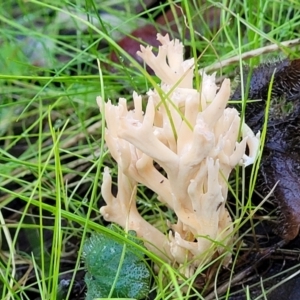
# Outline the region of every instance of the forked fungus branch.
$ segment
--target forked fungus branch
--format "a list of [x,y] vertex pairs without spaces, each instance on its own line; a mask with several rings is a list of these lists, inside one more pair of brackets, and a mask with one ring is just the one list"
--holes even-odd
[[[144,239],[146,247],[166,261],[187,265],[191,274],[200,265],[227,251],[222,264],[229,264],[231,257],[230,250],[233,243],[233,226],[231,218],[225,206],[228,192],[228,178],[233,168],[240,164],[246,166],[253,163],[257,155],[259,147],[259,134],[255,135],[246,124],[242,124],[240,133],[241,117],[236,109],[226,107],[230,94],[230,80],[225,78],[219,90],[215,83],[215,74],[211,75],[202,74],[202,83],[200,88],[193,88],[194,67],[194,59],[183,60],[183,45],[177,40],[169,40],[168,36],[157,35],[161,45],[157,57],[153,53],[151,47],[141,47],[139,55],[161,80],[159,90],[149,90],[145,113],[142,109],[142,97],[133,92],[134,110],[128,110],[126,99],[120,98],[117,106],[108,101],[105,105],[105,117],[107,126],[105,134],[105,139],[111,154],[118,165],[118,192],[115,198],[110,191],[112,182],[108,167],[104,169],[102,195],[107,205],[99,209],[106,221],[114,222],[125,228],[136,231],[138,236]],[[156,192],[158,200],[173,210],[177,217],[177,224],[171,224],[166,220],[170,229],[169,234],[163,233],[145,220],[139,213],[136,206],[136,191],[139,183]],[[155,161],[165,172],[160,172],[154,165]],[[97,97],[98,105],[102,107],[103,99]]]

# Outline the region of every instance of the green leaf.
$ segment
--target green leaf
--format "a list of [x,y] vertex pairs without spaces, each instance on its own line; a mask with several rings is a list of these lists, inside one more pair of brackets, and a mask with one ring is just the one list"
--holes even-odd
[[[104,298],[109,296],[119,298],[133,298],[138,299],[145,298],[149,292],[149,287],[150,273],[143,259],[143,254],[136,247],[120,242],[109,236],[98,233],[91,236],[85,243],[83,251],[83,258],[87,272],[85,279],[87,286],[87,293],[86,300],[91,300],[95,298]],[[136,233],[130,230],[126,238],[133,241],[137,244],[142,245],[142,242],[136,238]],[[125,235],[125,233],[118,228],[114,226],[112,230]],[[114,284],[114,289],[112,290]]]

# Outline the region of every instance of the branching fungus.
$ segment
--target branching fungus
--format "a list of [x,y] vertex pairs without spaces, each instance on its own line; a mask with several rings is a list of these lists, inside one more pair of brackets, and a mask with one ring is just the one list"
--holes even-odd
[[[169,40],[168,36],[157,35],[161,45],[157,57],[153,53],[151,47],[142,47],[138,54],[154,71],[161,81],[159,88],[149,91],[145,114],[142,109],[142,97],[133,92],[134,110],[128,110],[126,100],[120,98],[117,106],[108,101],[105,105],[105,117],[107,125],[105,139],[111,154],[118,164],[118,192],[115,198],[111,192],[112,180],[107,167],[104,171],[102,189],[102,194],[106,204],[100,211],[106,221],[114,222],[127,229],[135,230],[138,236],[144,239],[146,247],[167,261],[188,265],[190,274],[200,265],[210,260],[218,254],[226,253],[222,264],[228,264],[231,258],[230,250],[233,243],[233,226],[231,218],[225,206],[228,192],[228,179],[232,169],[239,165],[245,166],[252,164],[257,155],[259,147],[259,134],[255,135],[244,122],[240,127],[241,119],[237,110],[233,108],[226,108],[230,93],[230,80],[225,78],[219,90],[215,83],[215,74],[211,75],[202,74],[201,88],[193,89],[194,59],[183,61],[183,45],[177,40]],[[164,234],[144,219],[139,213],[136,206],[136,196],[137,184],[142,184],[156,193],[158,200],[174,211],[177,217],[177,224],[168,224],[170,229],[169,234]],[[97,101],[101,109],[103,99],[98,97]],[[155,166],[154,162],[165,171],[161,173]]]

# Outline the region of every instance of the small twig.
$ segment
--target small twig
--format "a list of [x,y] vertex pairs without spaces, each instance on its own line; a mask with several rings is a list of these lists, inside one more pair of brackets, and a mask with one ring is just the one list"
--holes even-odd
[[239,284],[240,282],[245,280],[246,277],[250,274],[251,274],[258,264],[267,258],[279,248],[287,244],[287,241],[283,240],[280,241],[273,246],[267,249],[264,249],[259,255],[259,256],[255,262],[240,273],[233,276],[232,280],[228,282],[226,282],[217,288],[217,291],[214,291],[209,294],[205,297],[205,300],[212,300],[216,298],[216,292],[218,294],[217,295],[221,295],[225,293],[230,285],[230,286],[234,286],[235,284]]
[[292,256],[290,255],[291,256],[284,255],[271,255],[270,258],[273,260],[282,260],[283,258],[283,256],[284,256],[284,260],[289,261],[299,261],[299,255]]
[[102,125],[100,120],[92,125],[86,128],[86,132],[81,132],[72,138],[62,143],[60,147],[64,149],[72,146],[82,139],[86,138],[88,133],[89,136],[97,132],[100,132],[100,129]]
[[279,44],[275,44],[266,46],[253,50],[246,52],[241,55],[238,55],[222,61],[220,61],[211,65],[206,67],[199,72],[210,72],[217,71],[223,67],[236,63],[240,61],[240,59],[244,60],[264,54],[272,52],[277,51],[282,47],[294,47],[300,44],[300,40],[299,38],[297,39],[289,40],[281,43]]

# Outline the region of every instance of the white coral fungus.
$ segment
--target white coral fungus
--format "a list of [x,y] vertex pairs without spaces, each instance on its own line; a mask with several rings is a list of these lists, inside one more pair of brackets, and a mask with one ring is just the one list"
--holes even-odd
[[[236,109],[226,107],[230,94],[230,80],[225,78],[218,92],[215,82],[215,74],[210,76],[202,74],[202,83],[199,89],[193,89],[194,59],[183,61],[183,45],[177,40],[169,40],[168,36],[157,35],[161,45],[157,57],[152,52],[152,47],[142,47],[138,54],[153,70],[162,81],[159,90],[149,90],[145,114],[142,110],[142,97],[133,92],[134,110],[128,111],[126,100],[121,97],[117,106],[108,101],[105,105],[105,117],[107,125],[105,139],[111,154],[118,164],[118,192],[115,198],[111,193],[111,177],[106,167],[103,175],[102,194],[106,204],[100,211],[106,221],[114,222],[125,228],[136,231],[138,236],[144,239],[146,247],[165,260],[187,265],[191,273],[200,265],[210,260],[217,254],[227,253],[222,264],[229,264],[231,255],[233,224],[225,205],[228,191],[228,178],[232,169],[239,165],[250,165],[258,154],[259,134],[255,135],[245,123],[241,127],[241,138],[239,142],[239,133],[241,120]],[[163,233],[145,220],[139,213],[136,207],[136,184],[142,184],[156,193],[158,200],[173,210],[177,217],[177,224],[169,224],[169,235]],[[155,161],[165,172],[160,172],[154,165]],[[102,107],[102,99],[97,97],[98,105]]]

